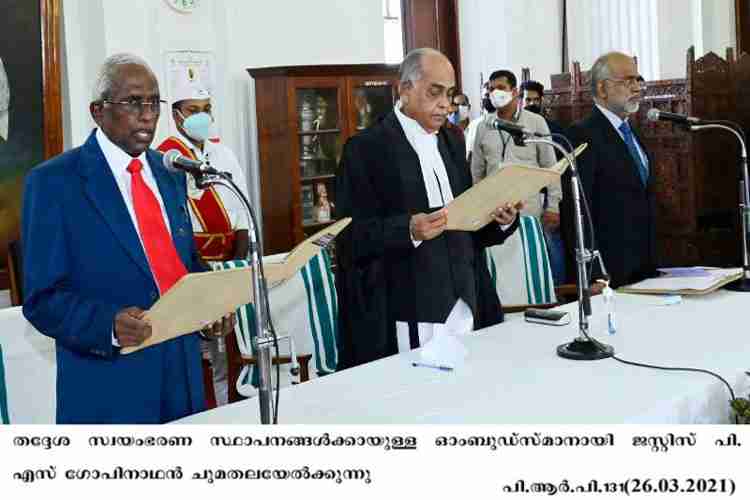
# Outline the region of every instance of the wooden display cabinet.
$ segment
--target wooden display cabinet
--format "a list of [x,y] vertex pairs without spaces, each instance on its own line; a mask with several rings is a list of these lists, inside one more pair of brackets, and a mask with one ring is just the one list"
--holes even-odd
[[335,196],[335,179],[343,146],[348,138],[376,122],[391,110],[396,100],[398,75],[398,66],[380,65],[343,65],[339,66],[302,66],[246,69],[255,80],[255,86],[264,249],[265,255],[286,252],[308,236],[334,222]]

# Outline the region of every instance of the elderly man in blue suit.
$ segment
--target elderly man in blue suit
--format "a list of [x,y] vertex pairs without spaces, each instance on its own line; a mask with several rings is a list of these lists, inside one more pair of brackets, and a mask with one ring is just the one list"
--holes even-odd
[[[120,355],[120,347],[137,346],[152,334],[142,314],[185,273],[205,270],[197,257],[186,202],[184,175],[166,170],[161,164],[161,155],[150,149],[160,112],[160,96],[157,80],[148,65],[136,56],[120,54],[108,57],[99,72],[90,111],[97,126],[83,146],[71,150],[34,168],[26,178],[22,226],[25,296],[23,314],[40,332],[57,340],[57,423],[164,423],[205,409],[198,335],[187,335],[126,355]],[[201,335],[219,338],[233,329],[234,319],[232,314],[208,327]]]

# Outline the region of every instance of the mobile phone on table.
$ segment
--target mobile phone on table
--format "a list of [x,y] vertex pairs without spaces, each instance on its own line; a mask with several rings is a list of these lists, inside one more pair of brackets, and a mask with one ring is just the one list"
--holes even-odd
[[571,320],[570,315],[568,312],[545,309],[529,308],[524,311],[524,316],[526,321],[536,323],[557,326],[561,326],[569,324]]

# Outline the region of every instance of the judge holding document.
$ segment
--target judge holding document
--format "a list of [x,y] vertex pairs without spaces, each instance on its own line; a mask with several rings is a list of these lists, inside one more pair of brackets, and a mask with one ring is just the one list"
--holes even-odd
[[[75,148],[34,168],[27,176],[24,197],[22,236],[24,253],[25,317],[42,333],[56,340],[57,360],[57,423],[164,423],[205,409],[198,334],[185,335],[124,356],[119,348],[139,345],[151,335],[151,327],[143,318],[144,312],[186,273],[203,270],[198,259],[186,205],[185,175],[165,170],[159,153],[149,149],[160,113],[160,91],[155,75],[142,59],[125,53],[108,57],[97,76],[90,111],[97,126],[83,146]],[[215,338],[232,330],[234,321],[232,314],[209,327],[203,334]]]
[[422,346],[436,334],[462,334],[501,322],[503,318],[498,297],[490,281],[483,250],[486,246],[500,244],[516,229],[519,205],[492,208],[495,221],[478,232],[446,231],[447,211],[444,206],[471,186],[472,182],[462,138],[444,128],[456,84],[452,65],[442,53],[432,49],[417,49],[407,55],[401,66],[398,105],[382,121],[350,139],[344,149],[337,181],[337,217],[352,217],[351,226],[340,237],[337,253],[340,267],[337,282],[340,305],[339,368],[345,368]]

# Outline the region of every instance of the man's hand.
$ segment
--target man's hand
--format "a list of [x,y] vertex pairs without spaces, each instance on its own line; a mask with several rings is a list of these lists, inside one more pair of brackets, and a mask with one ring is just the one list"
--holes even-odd
[[555,231],[559,228],[560,224],[560,215],[561,214],[549,211],[545,211],[542,216],[542,224],[546,230],[551,232]]
[[230,313],[201,331],[203,335],[209,339],[217,339],[226,336],[234,330],[236,320],[235,319],[235,313]]
[[114,326],[114,333],[120,347],[131,347],[140,345],[152,335],[151,325],[142,319],[145,311],[137,307],[129,307],[118,312],[115,317]]
[[430,240],[437,237],[445,230],[447,223],[447,210],[444,208],[429,214],[419,213],[412,216],[410,223],[410,230],[412,238],[416,241]]
[[493,211],[492,215],[497,223],[504,226],[512,224],[516,217],[518,212],[524,208],[524,202],[518,202],[514,204],[509,203],[504,206],[498,207]]

